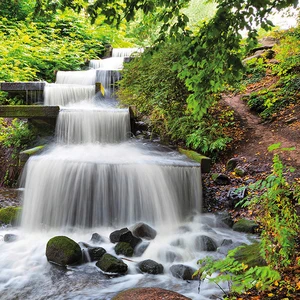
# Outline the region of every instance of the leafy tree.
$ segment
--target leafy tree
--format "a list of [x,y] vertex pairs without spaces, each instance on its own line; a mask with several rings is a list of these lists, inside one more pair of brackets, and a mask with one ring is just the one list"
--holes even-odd
[[[257,42],[257,25],[267,30],[273,26],[268,17],[275,9],[279,10],[292,5],[297,5],[299,1],[291,0],[244,0],[240,1],[234,0],[216,0],[217,6],[215,15],[208,21],[203,23],[199,30],[194,33],[186,29],[189,19],[182,11],[189,4],[191,0],[153,0],[149,1],[141,0],[96,0],[92,2],[85,0],[60,0],[61,8],[70,7],[78,11],[84,9],[89,15],[93,21],[101,14],[106,16],[106,21],[112,24],[119,25],[123,19],[129,21],[134,19],[137,13],[141,11],[145,14],[156,14],[157,21],[162,23],[158,37],[157,42],[163,42],[167,38],[185,40],[183,59],[176,67],[179,76],[185,83],[190,93],[187,100],[189,108],[200,118],[205,114],[214,101],[214,94],[220,92],[227,83],[231,83],[241,78],[241,74],[244,69],[241,60],[243,53],[241,49],[242,36],[240,32],[247,29],[246,51],[252,48]],[[50,0],[39,0],[44,6],[44,10],[51,8]]]

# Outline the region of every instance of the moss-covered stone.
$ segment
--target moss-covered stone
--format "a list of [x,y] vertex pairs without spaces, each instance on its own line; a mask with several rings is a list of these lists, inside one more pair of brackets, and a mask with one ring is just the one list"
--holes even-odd
[[260,253],[260,243],[254,243],[254,244],[242,246],[238,248],[234,256],[234,258],[240,262],[245,264],[249,266],[250,267],[261,266],[265,266],[267,265],[266,261],[263,258]]
[[258,224],[251,220],[246,219],[242,219],[238,221],[233,225],[233,230],[235,231],[249,233],[255,233],[256,229],[258,228]]
[[204,173],[209,173],[211,168],[211,159],[194,151],[190,150],[182,149],[183,148],[178,148],[178,151],[183,154],[187,156],[189,158],[201,164],[201,171]]
[[124,274],[127,272],[128,268],[128,266],[121,260],[107,253],[106,252],[96,264],[96,266],[102,270],[102,271],[107,273]]
[[124,255],[128,257],[132,257],[134,252],[134,250],[129,243],[125,242],[119,242],[115,247],[115,251],[117,255]]
[[82,259],[82,252],[80,247],[76,242],[69,238],[65,236],[56,236],[49,240],[46,247],[46,256],[49,262],[51,262],[59,265],[62,266],[70,265],[80,263]]
[[8,207],[0,209],[0,223],[3,224],[9,224],[16,225],[19,214],[20,216],[21,211],[21,207],[14,207],[10,206],[12,207]]

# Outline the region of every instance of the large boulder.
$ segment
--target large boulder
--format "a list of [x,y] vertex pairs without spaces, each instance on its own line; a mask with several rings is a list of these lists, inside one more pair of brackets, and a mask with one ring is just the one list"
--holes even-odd
[[156,230],[154,229],[150,226],[142,222],[140,222],[136,224],[131,228],[132,233],[135,237],[151,240],[155,238],[157,234]]
[[164,269],[163,265],[156,262],[150,259],[142,261],[139,263],[138,264],[138,268],[142,273],[155,274],[153,275],[162,274],[164,270]]
[[211,238],[205,235],[199,235],[201,236],[197,236],[195,242],[196,249],[199,251],[216,251],[217,249],[217,245],[215,241]]
[[122,275],[126,273],[128,269],[128,266],[121,260],[107,253],[106,252],[96,264],[96,266],[102,270],[103,272],[108,273],[118,274]]
[[131,231],[127,228],[123,228],[119,230],[117,230],[111,233],[109,238],[112,243],[125,242],[129,243],[133,249],[141,242],[142,242],[142,239],[134,236]]
[[191,299],[184,296],[175,292],[159,288],[155,288],[152,287],[148,288],[135,288],[131,289],[121,292],[111,300],[168,300],[166,299],[173,300],[191,300]]
[[46,256],[48,261],[55,264],[62,266],[70,265],[80,263],[82,260],[82,252],[80,247],[76,242],[69,238],[65,236],[58,236],[51,238],[48,242],[46,248]]
[[128,257],[132,257],[134,252],[134,250],[130,244],[126,242],[118,242],[115,247],[115,251],[117,255],[124,255]]
[[92,261],[96,261],[100,260],[102,256],[106,253],[106,250],[104,248],[100,247],[88,247],[88,254],[91,262]]
[[190,267],[185,265],[179,264],[175,265],[173,265],[170,267],[170,271],[173,276],[180,279],[187,280],[191,280],[196,279],[198,278],[193,278],[193,275],[196,271],[196,269]]

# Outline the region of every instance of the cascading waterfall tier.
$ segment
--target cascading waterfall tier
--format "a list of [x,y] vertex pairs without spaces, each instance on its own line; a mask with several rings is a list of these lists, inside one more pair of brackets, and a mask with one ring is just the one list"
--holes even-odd
[[112,57],[128,57],[132,55],[134,53],[140,53],[144,51],[143,48],[113,48],[112,53]]
[[114,70],[120,70],[123,68],[124,58],[125,57],[110,57],[112,58],[108,58],[99,60],[91,60],[89,63],[89,67],[92,69]]
[[141,220],[157,226],[162,225],[169,226],[185,216],[191,211],[200,209],[199,195],[201,194],[199,179],[201,169],[193,164],[174,160],[170,161],[167,157],[157,157],[149,156],[135,146],[130,144],[116,145],[86,145],[57,146],[44,155],[32,157],[26,167],[25,174],[24,210],[23,211],[22,226],[30,230],[39,229],[44,227],[57,228],[72,227],[125,226]]
[[86,105],[83,107],[71,107],[62,109],[59,114],[56,127],[56,137],[58,143],[76,144],[89,143],[115,143],[127,140],[130,135],[130,117],[128,109],[104,108],[91,105]]
[[96,82],[96,71],[94,70],[88,70],[86,71],[58,71],[56,75],[56,83],[61,84],[69,84],[88,85],[94,85]]
[[80,102],[84,100],[90,100],[94,97],[95,93],[95,85],[86,85],[64,84],[59,84],[46,84],[44,90],[44,105],[54,105],[65,106],[72,103],[76,103]]

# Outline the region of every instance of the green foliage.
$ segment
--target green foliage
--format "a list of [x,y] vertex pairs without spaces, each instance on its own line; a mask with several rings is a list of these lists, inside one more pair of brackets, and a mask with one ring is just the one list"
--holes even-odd
[[[296,187],[296,183],[289,183],[285,176],[286,172],[292,172],[295,170],[286,168],[280,159],[279,154],[275,154],[273,160],[273,171],[266,179],[258,181],[249,187],[253,192],[257,191],[254,197],[248,200],[244,205],[248,205],[253,209],[256,205],[260,205],[260,213],[258,216],[258,222],[262,225],[263,229],[261,236],[262,238],[262,254],[270,267],[277,269],[281,269],[292,264],[295,259],[294,255],[294,251],[296,244],[296,238],[300,232],[299,224],[300,220],[295,207],[295,204],[300,202],[299,191]],[[269,151],[279,150],[282,151],[290,151],[295,148],[286,149],[280,147],[280,143],[270,146]]]
[[13,148],[15,154],[20,151],[26,149],[29,144],[36,138],[36,135],[34,129],[30,127],[28,123],[25,121],[17,119],[13,119],[11,122],[5,119],[0,118],[0,143],[3,147],[8,148]]
[[20,215],[21,209],[21,207],[8,207],[0,209],[0,223],[3,224],[15,224],[19,215]]
[[230,140],[226,135],[220,124],[225,118],[224,127],[231,126],[232,115],[226,116],[227,110],[222,110],[212,109],[213,115],[206,115],[200,122],[187,108],[186,100],[189,94],[185,86],[184,82],[177,77],[178,73],[170,67],[180,60],[183,49],[183,45],[179,43],[167,43],[154,53],[145,52],[141,57],[137,57],[131,62],[125,65],[123,72],[118,95],[122,103],[129,105],[136,106],[141,113],[150,117],[153,131],[161,136],[162,140],[167,141],[171,138],[173,142],[182,142],[187,146],[204,154],[213,154],[215,157],[219,151],[223,150]]
[[[221,260],[213,260],[210,256],[197,262],[202,265],[197,272],[198,275],[200,275],[200,280],[208,279],[211,282],[215,282],[220,288],[219,283],[228,282],[229,293],[241,293],[251,288],[255,287],[261,290],[264,290],[269,288],[271,284],[280,279],[280,273],[268,266],[252,266],[250,267],[246,264],[237,260],[235,256],[240,247],[245,247],[242,246],[230,251],[225,259]],[[215,272],[218,276],[213,276]],[[224,290],[222,291],[227,294]]]

